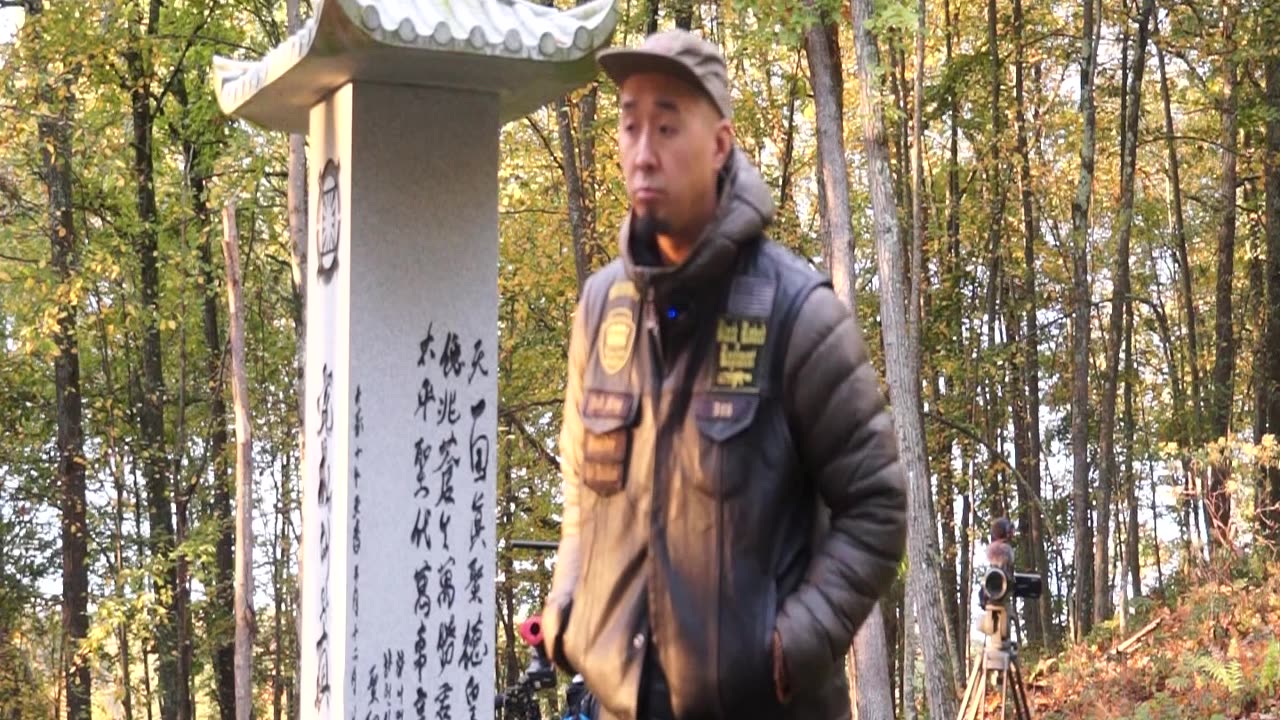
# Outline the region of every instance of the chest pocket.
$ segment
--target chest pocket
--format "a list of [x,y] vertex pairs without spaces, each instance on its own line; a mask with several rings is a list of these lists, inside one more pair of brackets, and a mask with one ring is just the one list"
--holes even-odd
[[638,414],[638,398],[634,394],[588,389],[584,393],[580,414],[584,433],[581,479],[586,486],[599,495],[607,497],[617,493],[625,487],[627,467],[633,442],[633,430]]
[[749,447],[753,433],[746,432],[755,423],[761,398],[754,394],[708,391],[694,395],[692,408],[701,440],[699,452],[699,467],[694,474],[694,483],[697,488],[711,496],[724,498],[736,495],[746,487],[753,472],[753,459],[758,455]]

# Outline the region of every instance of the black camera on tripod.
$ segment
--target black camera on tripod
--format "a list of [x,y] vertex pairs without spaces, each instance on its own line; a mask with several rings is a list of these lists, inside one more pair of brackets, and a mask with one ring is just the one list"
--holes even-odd
[[1035,599],[1040,597],[1043,591],[1043,580],[1039,574],[1014,572],[1008,574],[1003,568],[993,567],[988,570],[983,578],[981,589],[986,602],[1003,602],[1008,598],[1024,598]]
[[508,720],[542,720],[536,692],[555,687],[556,683],[556,671],[545,653],[540,618],[534,615],[519,626],[519,636],[531,649],[532,656],[529,665],[520,676],[515,685],[496,695],[495,700],[495,710],[500,718]]

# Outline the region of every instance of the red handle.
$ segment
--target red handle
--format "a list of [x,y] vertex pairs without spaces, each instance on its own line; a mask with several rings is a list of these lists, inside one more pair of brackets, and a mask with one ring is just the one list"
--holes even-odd
[[522,639],[530,646],[537,647],[543,643],[543,637],[540,615],[534,615],[523,622],[519,627],[519,633]]

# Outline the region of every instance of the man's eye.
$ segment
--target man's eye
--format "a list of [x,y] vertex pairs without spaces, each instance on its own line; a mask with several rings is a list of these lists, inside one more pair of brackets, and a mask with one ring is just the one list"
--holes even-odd
[[670,136],[674,135],[676,131],[675,127],[671,125],[664,124],[659,126],[659,133],[664,136]]

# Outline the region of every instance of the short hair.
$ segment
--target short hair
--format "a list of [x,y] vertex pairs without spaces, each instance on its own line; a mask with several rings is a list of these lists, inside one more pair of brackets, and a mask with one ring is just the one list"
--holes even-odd
[[991,537],[992,541],[1009,539],[1013,534],[1014,530],[1013,525],[1009,519],[1005,517],[1001,517],[993,522],[991,530]]

